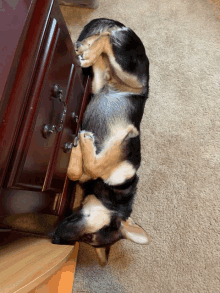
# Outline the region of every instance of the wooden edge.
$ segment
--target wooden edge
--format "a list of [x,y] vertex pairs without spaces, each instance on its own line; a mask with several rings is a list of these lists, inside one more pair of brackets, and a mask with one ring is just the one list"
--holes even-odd
[[[32,292],[33,289],[36,288],[44,282],[44,281],[53,276],[54,273],[55,275],[60,268],[68,261],[72,254],[74,250],[75,246],[73,248],[62,261],[52,267],[49,268],[46,273],[44,272],[36,278],[27,284],[12,293],[27,293]],[[59,291],[52,292],[54,291],[49,291],[54,293]],[[48,291],[44,291],[46,292],[48,293]],[[35,292],[34,290],[33,292]],[[37,290],[36,292],[38,292]]]
[[49,292],[58,293],[72,293],[75,272],[79,246],[79,245],[78,241],[75,245],[73,250],[68,260],[64,263],[60,269],[51,276],[48,278],[36,288],[29,292],[30,293],[51,293]]

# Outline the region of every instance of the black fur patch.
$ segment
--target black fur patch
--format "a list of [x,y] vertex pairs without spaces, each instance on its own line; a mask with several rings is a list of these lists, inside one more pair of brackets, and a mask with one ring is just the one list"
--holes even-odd
[[125,26],[121,23],[120,22],[109,19],[103,18],[98,18],[100,19],[95,19],[89,22],[83,29],[83,30],[78,38],[77,42],[78,41],[81,41],[95,34],[99,34],[101,32],[107,30],[105,29],[110,29],[114,27],[116,27],[121,28]]
[[[129,28],[122,28],[121,30],[117,30],[113,31],[110,38],[116,62],[121,66],[123,70],[137,76],[142,83],[145,82],[143,79],[144,77],[146,79],[149,75],[149,62],[145,52],[145,49],[139,37]],[[147,84],[148,80],[146,80],[145,87]]]
[[122,219],[125,220],[129,217],[132,211],[132,207],[138,181],[138,177],[135,175],[130,182],[125,183],[125,185],[120,185],[114,186],[110,186],[101,179],[92,180],[85,183],[82,186],[85,192],[85,197],[91,194],[93,194],[101,201],[104,206],[110,210],[115,212],[119,215],[121,215]]

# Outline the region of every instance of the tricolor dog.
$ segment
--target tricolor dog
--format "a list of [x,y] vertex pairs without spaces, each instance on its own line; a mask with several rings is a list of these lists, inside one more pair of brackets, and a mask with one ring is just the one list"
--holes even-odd
[[136,173],[141,163],[140,138],[140,125],[145,105],[148,95],[149,71],[149,62],[143,45],[140,39],[131,29],[116,21],[102,18],[93,20],[85,26],[74,46],[77,55],[83,68],[92,67],[93,73],[92,90],[93,96],[84,114],[82,125],[82,130],[79,136],[79,144],[72,152],[68,172],[68,177],[73,180],[79,180],[84,190],[84,200],[81,207],[70,216],[59,223],[54,234],[53,244],[59,244],[77,241],[85,242],[95,247],[101,264],[106,264],[110,245],[121,239],[128,239],[141,244],[149,243],[149,237],[143,229],[134,223],[130,216],[138,179]]

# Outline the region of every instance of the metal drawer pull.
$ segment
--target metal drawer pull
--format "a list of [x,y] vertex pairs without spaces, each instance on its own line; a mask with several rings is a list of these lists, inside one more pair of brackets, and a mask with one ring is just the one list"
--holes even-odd
[[64,152],[67,152],[71,150],[72,148],[77,146],[78,144],[78,136],[75,136],[74,139],[75,140],[71,143],[65,143],[64,146]]
[[[55,123],[51,124],[53,125],[47,124],[46,123],[43,127],[42,133],[44,138],[46,139],[56,130],[57,132],[61,131],[63,127],[63,123],[64,123],[67,110],[67,106],[65,101],[63,99],[63,92],[60,88],[60,86],[56,84],[53,89],[53,99],[54,105],[56,102],[58,108],[62,107],[63,109],[61,113],[57,113],[59,114],[55,117],[54,112],[53,115],[53,122],[55,119]],[[61,103],[63,104],[61,107]],[[57,117],[58,116],[60,117]]]
[[73,147],[77,147],[78,145],[79,139],[80,127],[78,114],[77,116],[75,112],[72,112],[71,116],[75,123],[77,123],[78,127],[79,131],[78,129],[78,134],[74,136],[73,142],[70,143],[68,142],[64,144],[64,152],[69,152]]

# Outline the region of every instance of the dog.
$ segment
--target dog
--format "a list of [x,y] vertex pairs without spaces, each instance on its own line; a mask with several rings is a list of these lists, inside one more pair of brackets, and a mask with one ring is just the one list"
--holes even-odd
[[141,162],[140,133],[140,125],[149,89],[149,61],[146,55],[144,47],[139,37],[129,28],[125,27],[122,23],[109,19],[102,18],[93,20],[85,26],[74,46],[82,68],[92,67],[93,72],[92,89],[93,96],[87,107],[82,120],[82,129],[80,133],[78,146],[72,151],[67,175],[72,180],[78,180],[82,185],[84,192],[84,200],[81,206],[70,215],[58,224],[53,239],[53,244],[64,244],[77,241],[85,242],[95,247],[101,266],[107,263],[110,246],[121,239],[128,239],[137,243],[144,244],[149,243],[149,237],[145,231],[130,218],[138,180],[137,171]]

